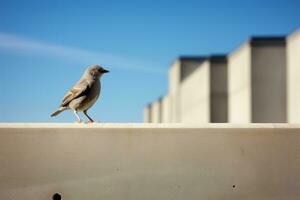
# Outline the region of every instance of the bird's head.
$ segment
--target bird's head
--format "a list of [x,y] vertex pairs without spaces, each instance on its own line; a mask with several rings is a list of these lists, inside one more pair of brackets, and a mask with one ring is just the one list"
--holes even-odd
[[105,69],[101,66],[97,65],[92,65],[88,67],[85,73],[87,73],[85,74],[94,78],[100,78],[104,73],[108,73],[109,71]]

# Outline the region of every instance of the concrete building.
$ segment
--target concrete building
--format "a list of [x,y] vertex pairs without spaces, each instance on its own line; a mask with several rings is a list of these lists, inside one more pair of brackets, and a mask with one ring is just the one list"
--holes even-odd
[[229,94],[229,122],[240,123],[283,122],[287,122],[286,89],[286,42],[285,37],[253,37],[247,42],[229,56],[228,82]]
[[144,109],[143,113],[144,117],[144,123],[169,123],[171,119],[171,112],[170,107],[171,107],[170,103],[170,99],[169,95],[167,95],[165,96],[160,98],[156,101],[152,103],[147,105]]
[[169,89],[168,94],[161,105],[162,115],[162,122],[204,123],[215,122],[246,123],[283,123],[287,122],[296,123],[300,123],[300,83],[298,83],[300,79],[300,29],[287,37],[283,36],[271,37],[253,37],[246,42],[228,56],[196,57],[179,57],[171,66],[169,72]]
[[224,56],[211,56],[209,60],[210,62],[210,122],[215,123],[223,123],[228,122],[228,69],[227,58],[224,54]]
[[227,122],[227,61],[226,56],[212,56],[207,58],[203,58],[202,63],[200,63],[194,71],[187,76],[182,81],[180,85],[180,122],[187,123],[198,123],[221,122]]
[[171,118],[170,122],[181,122],[181,115],[180,111],[181,111],[180,107],[181,103],[181,82],[182,82],[198,68],[201,63],[205,61],[206,57],[179,57],[172,65],[170,68],[169,73],[169,86],[170,104]]
[[295,123],[299,123],[300,121],[300,29],[299,29],[293,33],[289,36],[287,38],[287,62],[288,80],[287,78],[288,83],[288,87],[287,91],[288,97],[288,122]]
[[148,104],[144,109],[143,114],[144,118],[143,116],[144,122],[145,123],[150,123],[151,121],[151,104]]
[[161,113],[162,111],[161,117],[162,115],[161,122],[164,123],[169,123],[171,120],[171,106],[170,95],[167,94],[166,96],[162,97],[161,106]]
[[144,122],[150,122],[159,123],[157,122],[168,123],[172,122],[179,123],[198,123],[221,122],[227,122],[227,72],[227,60],[226,56],[222,55],[221,56],[201,57],[179,57],[170,68],[169,75],[169,94],[165,96],[158,101],[153,103],[149,107],[144,109]]
[[151,121],[149,122],[154,123],[161,123],[162,119],[162,113],[161,109],[162,111],[161,104],[162,100],[160,97],[159,99],[152,103],[151,106]]

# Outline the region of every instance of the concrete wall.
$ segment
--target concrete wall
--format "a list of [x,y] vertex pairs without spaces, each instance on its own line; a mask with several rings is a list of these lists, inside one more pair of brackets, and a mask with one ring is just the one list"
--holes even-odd
[[147,105],[144,109],[143,113],[143,117],[144,123],[150,123],[151,121],[151,104]]
[[210,81],[210,64],[208,60],[198,66],[198,68],[191,74],[183,80],[180,86],[181,93],[180,100],[180,106],[181,122],[186,123],[210,123]]
[[162,119],[161,104],[161,99],[156,100],[158,101],[154,101],[151,105],[151,123],[160,123]]
[[252,100],[252,118],[251,122],[258,123],[273,123],[280,122],[282,123],[287,122],[286,81],[286,47],[285,40],[278,39],[274,40],[266,39],[258,40],[258,41],[254,39],[251,43],[252,49],[252,62],[251,60],[252,80],[251,82],[252,86],[252,96],[251,94]]
[[210,122],[215,123],[223,123],[228,122],[228,83],[227,58],[224,56],[212,56],[210,59],[210,114]]
[[287,40],[287,58],[288,76],[287,81],[288,79],[288,122],[295,123],[299,123],[300,121],[300,29],[299,29],[288,37]]
[[246,43],[243,45],[229,56],[228,75],[228,100],[229,122],[234,123],[251,123],[251,49],[249,43]]
[[299,155],[300,127],[284,124],[264,124],[234,125],[226,124],[199,126],[134,124],[0,124],[0,199],[25,200],[49,200],[53,194],[57,192],[61,194],[63,199],[80,200],[119,199],[130,200],[134,199],[153,200],[177,200],[187,199],[191,200],[208,199],[236,200],[245,199],[268,200],[292,200],[300,198],[300,159]]
[[161,106],[162,112],[162,123],[170,123],[171,121],[171,100],[169,95],[167,95],[162,98]]

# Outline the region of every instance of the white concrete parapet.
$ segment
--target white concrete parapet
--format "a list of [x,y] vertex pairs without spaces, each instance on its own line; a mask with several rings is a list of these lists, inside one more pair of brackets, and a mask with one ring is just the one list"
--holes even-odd
[[54,193],[60,193],[63,199],[79,200],[120,199],[128,200],[143,199],[147,200],[218,199],[231,200],[250,199],[263,200],[268,199],[277,200],[281,199],[292,200],[300,198],[300,156],[300,126],[285,124],[253,124],[243,125],[221,124],[194,125],[171,124],[0,124],[0,199],[27,200],[37,199],[42,200],[49,200]]

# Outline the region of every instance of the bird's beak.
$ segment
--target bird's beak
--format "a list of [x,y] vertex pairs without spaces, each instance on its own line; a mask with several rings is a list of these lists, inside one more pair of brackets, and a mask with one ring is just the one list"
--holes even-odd
[[109,71],[105,69],[104,70],[103,68],[102,73],[108,73]]

